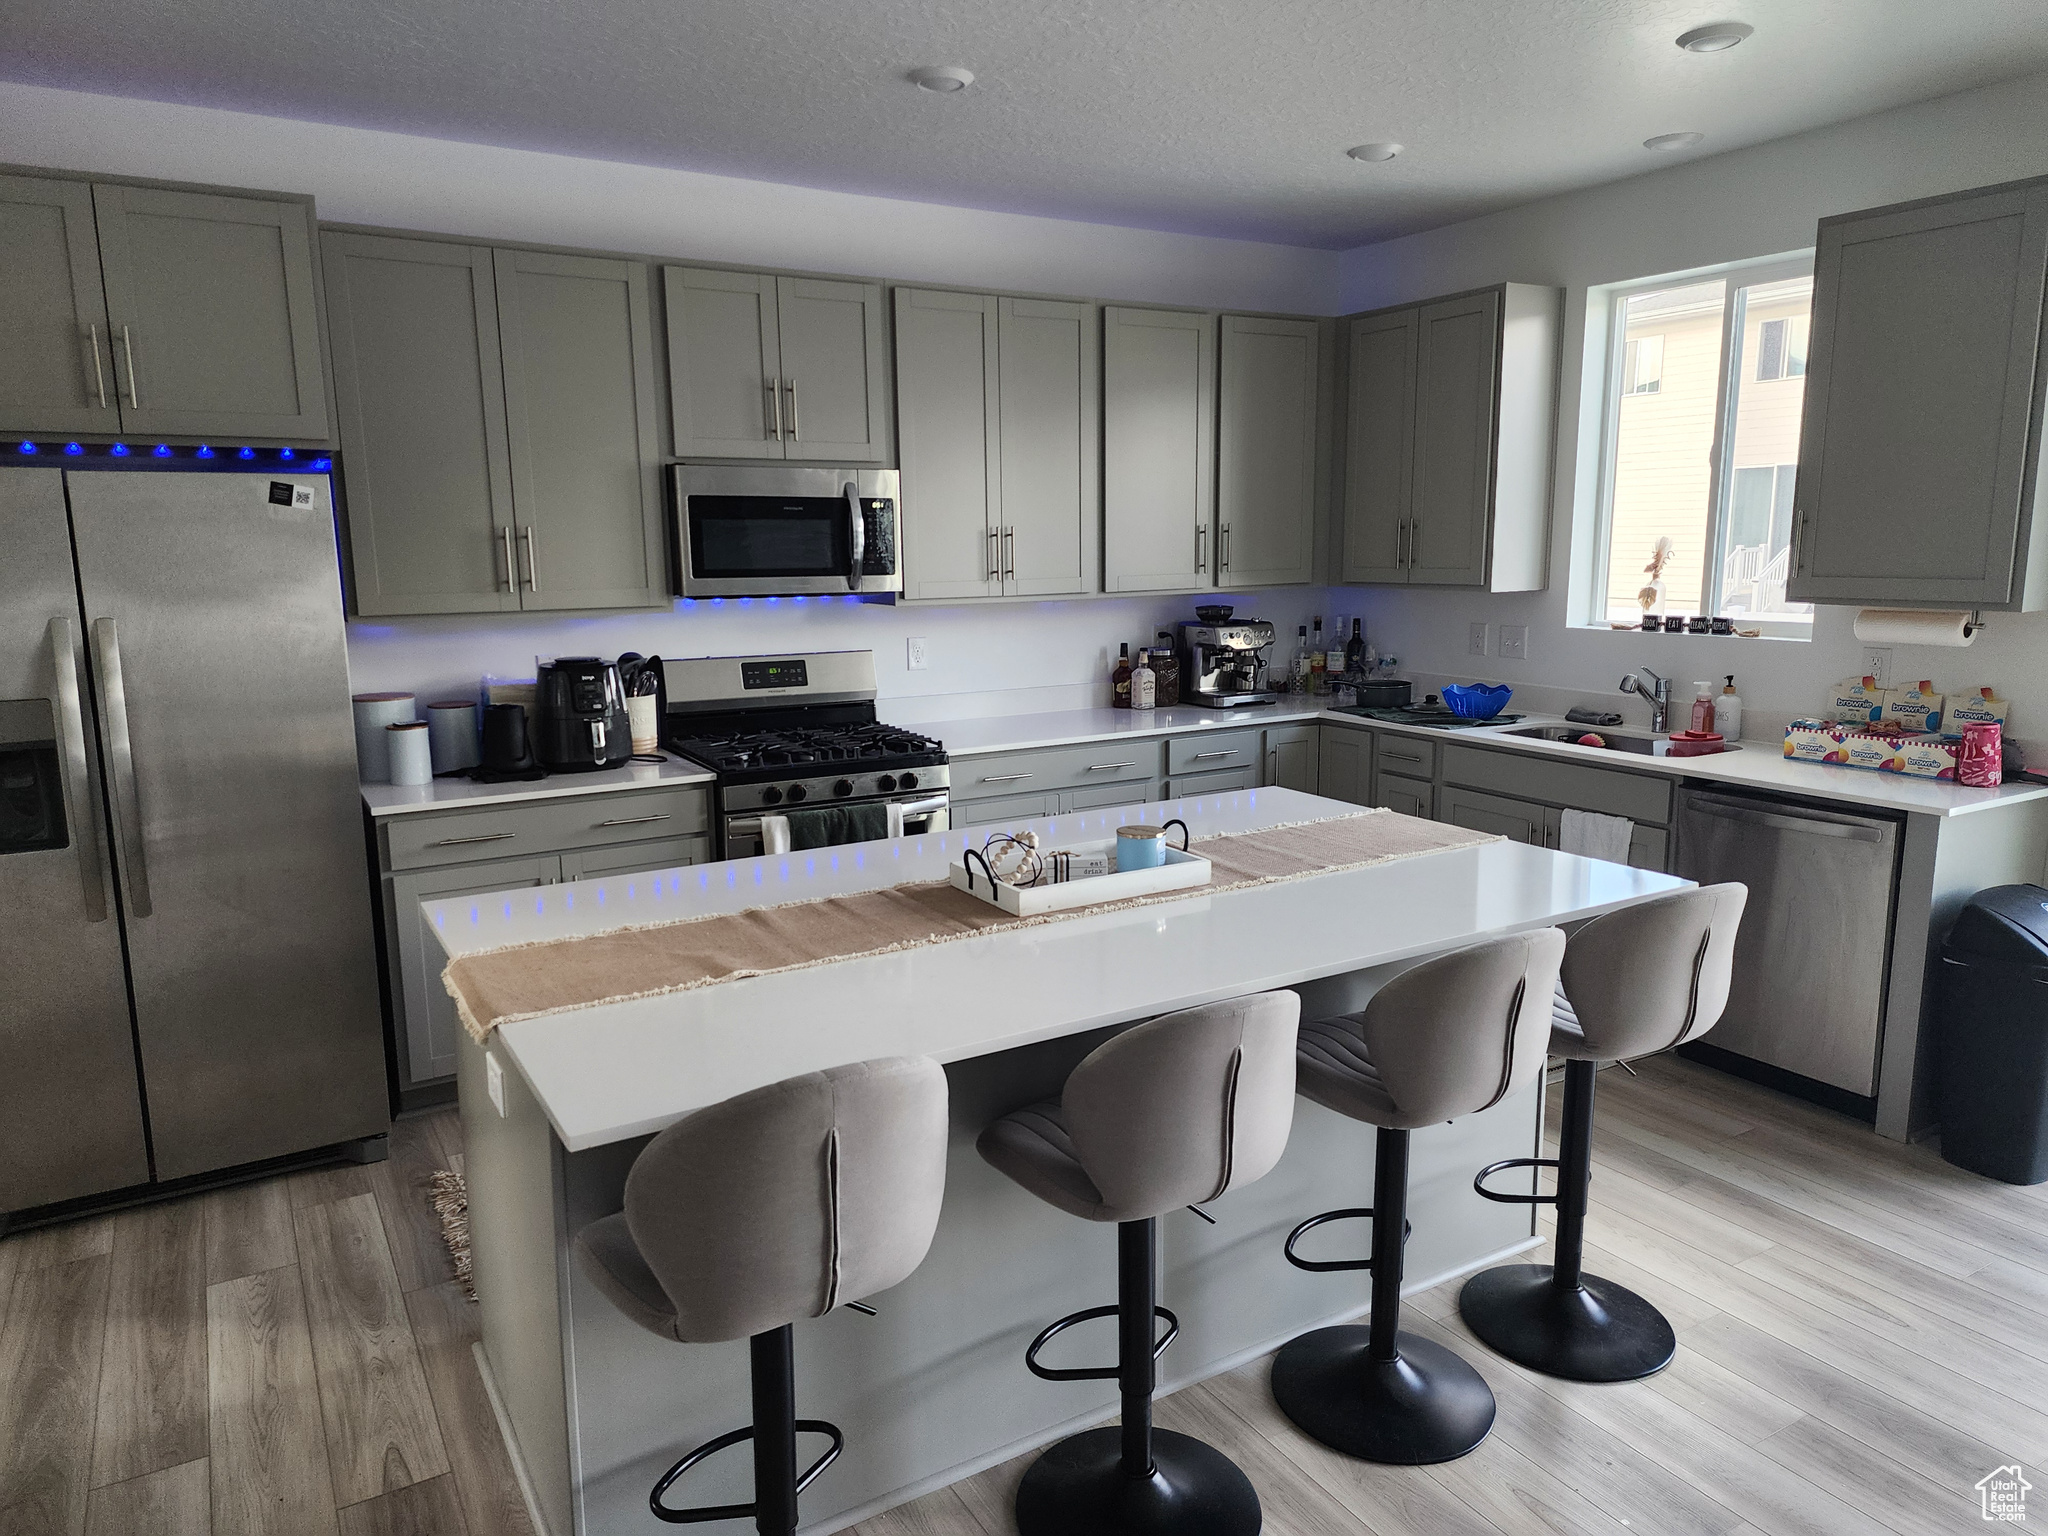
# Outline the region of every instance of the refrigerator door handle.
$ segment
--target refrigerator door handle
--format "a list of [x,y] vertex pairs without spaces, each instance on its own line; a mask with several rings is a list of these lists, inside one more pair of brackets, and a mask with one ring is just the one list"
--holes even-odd
[[79,862],[87,920],[101,923],[109,917],[102,874],[98,819],[89,781],[81,699],[70,619],[54,616],[48,626],[56,680],[56,702],[61,744],[64,792]]
[[113,782],[111,799],[126,872],[131,917],[149,917],[153,911],[146,866],[138,791],[136,782],[116,621],[109,616],[93,621],[93,638]]

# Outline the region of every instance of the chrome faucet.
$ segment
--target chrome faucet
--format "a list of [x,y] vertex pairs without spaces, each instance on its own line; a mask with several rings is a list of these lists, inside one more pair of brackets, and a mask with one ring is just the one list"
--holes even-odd
[[[1667,732],[1670,700],[1670,681],[1644,666],[1638,672],[1625,675],[1619,684],[1620,692],[1638,694],[1652,705],[1651,731],[1660,734]],[[1653,686],[1645,686],[1643,680],[1646,676]]]

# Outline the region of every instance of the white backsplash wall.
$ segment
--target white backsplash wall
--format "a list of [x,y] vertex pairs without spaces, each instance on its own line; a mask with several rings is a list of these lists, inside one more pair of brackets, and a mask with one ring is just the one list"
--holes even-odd
[[[2037,76],[1906,107],[1344,254],[1343,308],[1348,311],[1445,294],[1508,280],[1554,285],[1567,290],[1549,588],[1542,593],[1498,596],[1443,590],[1379,588],[1382,642],[1405,656],[1421,680],[1482,677],[1525,689],[1523,703],[1545,707],[1596,699],[1641,723],[1648,705],[1621,699],[1614,686],[1623,672],[1644,664],[1673,677],[1683,706],[1693,680],[1735,673],[1747,708],[1745,734],[1757,734],[1816,707],[1829,685],[1864,671],[1849,609],[1822,609],[1811,643],[1657,636],[1570,627],[1567,594],[1575,519],[1590,519],[1598,430],[1579,410],[1588,287],[1810,247],[1817,219],[1825,215],[2048,173],[2048,76]],[[1895,680],[1929,678],[1947,690],[1993,685],[2015,705],[2014,734],[2048,764],[2048,615],[1992,616],[1992,628],[1967,649],[1894,648]],[[1529,659],[1498,659],[1498,625],[1529,626]],[[1470,656],[1467,628],[1478,621],[1493,625],[1493,656]]]
[[[889,605],[828,598],[677,601],[670,610],[595,616],[518,615],[350,621],[348,646],[354,691],[413,691],[421,700],[475,696],[481,677],[531,678],[535,656],[594,654],[609,658],[627,650],[672,657],[866,649],[875,651],[881,715],[906,726],[954,718],[1106,706],[1118,644],[1151,645],[1156,631],[1193,616],[1194,597],[1157,597],[930,606]],[[1268,618],[1280,628],[1282,651],[1292,646],[1295,628],[1316,614],[1366,617],[1368,603],[1345,589],[1292,588],[1212,596],[1244,617]],[[916,635],[929,643],[926,670],[908,670],[906,641]]]

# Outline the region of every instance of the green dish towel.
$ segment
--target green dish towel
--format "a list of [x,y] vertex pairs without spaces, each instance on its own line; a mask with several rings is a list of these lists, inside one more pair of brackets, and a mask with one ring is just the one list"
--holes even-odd
[[888,835],[888,809],[882,802],[855,806],[836,806],[792,810],[786,813],[790,825],[792,849],[800,850],[882,839]]

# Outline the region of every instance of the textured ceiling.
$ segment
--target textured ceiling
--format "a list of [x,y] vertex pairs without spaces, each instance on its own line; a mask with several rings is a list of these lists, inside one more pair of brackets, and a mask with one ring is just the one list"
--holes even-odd
[[[9,0],[0,42],[1,79],[791,183],[1144,227],[1345,248],[1929,97],[2048,68],[2048,5],[2041,0],[1198,0],[173,0]],[[1757,35],[1724,55],[1687,55],[1671,40],[1702,21],[1749,20]],[[939,97],[906,83],[906,70],[923,63],[963,64],[979,77],[967,92]],[[1390,139],[1409,146],[1395,162],[1363,166],[1342,154],[1353,143]],[[1697,149],[1658,156],[1639,147],[1653,133],[1702,131]]]

